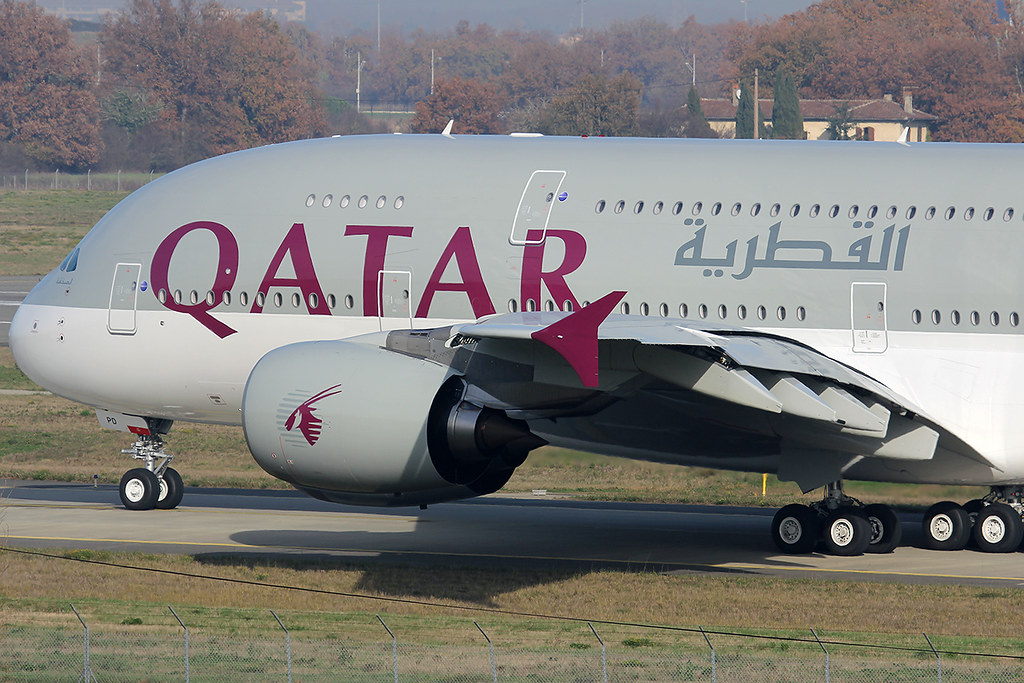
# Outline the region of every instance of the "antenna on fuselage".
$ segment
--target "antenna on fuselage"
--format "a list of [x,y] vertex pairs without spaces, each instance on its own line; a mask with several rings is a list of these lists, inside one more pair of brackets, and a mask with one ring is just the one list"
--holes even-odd
[[454,121],[454,119],[450,119],[446,126],[441,134],[445,137],[452,138],[452,132]]

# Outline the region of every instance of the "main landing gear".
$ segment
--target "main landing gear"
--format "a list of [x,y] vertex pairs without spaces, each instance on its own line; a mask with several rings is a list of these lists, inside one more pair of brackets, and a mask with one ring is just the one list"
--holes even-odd
[[993,486],[985,498],[972,500],[962,506],[949,500],[932,505],[925,514],[922,525],[924,546],[937,550],[960,550],[973,542],[979,550],[986,552],[1013,552],[1019,548],[1024,537],[1024,503],[1024,487],[1015,485],[1011,486]]
[[827,485],[823,501],[811,505],[795,504],[784,506],[773,518],[771,532],[776,545],[783,553],[800,554],[811,552],[820,543],[828,554],[844,556],[860,555],[865,552],[876,553],[889,553],[898,545],[902,537],[901,524],[892,509],[882,504],[865,505],[843,493],[841,480]]
[[[131,455],[135,459],[144,461],[144,467],[134,468],[125,473],[120,482],[119,489],[120,498],[125,508],[132,510],[165,509],[173,509],[181,502],[184,491],[183,481],[178,472],[168,466],[174,456],[163,451],[164,443],[154,428],[150,434],[138,435],[136,441],[130,449],[122,449],[122,453]],[[160,433],[165,433],[170,426],[168,423]]]

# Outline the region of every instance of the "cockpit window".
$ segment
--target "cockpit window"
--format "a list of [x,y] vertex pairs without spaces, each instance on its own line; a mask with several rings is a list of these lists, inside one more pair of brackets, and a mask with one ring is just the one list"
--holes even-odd
[[76,270],[80,251],[80,247],[76,247],[62,262],[59,267],[60,270],[64,272],[72,272]]

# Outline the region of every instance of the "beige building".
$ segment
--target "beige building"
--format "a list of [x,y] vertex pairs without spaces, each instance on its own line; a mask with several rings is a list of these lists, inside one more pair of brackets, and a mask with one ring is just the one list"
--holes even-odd
[[[904,131],[908,131],[907,141],[917,142],[926,141],[930,138],[931,126],[938,119],[931,115],[913,108],[912,94],[905,93],[902,105],[889,95],[873,100],[800,100],[801,111],[804,119],[804,128],[807,139],[830,139],[827,132],[828,122],[844,104],[850,111],[850,136],[857,139],[887,141],[899,140]],[[735,98],[731,101],[726,99],[702,99],[701,103],[704,114],[712,128],[722,137],[730,138],[735,136],[735,115],[738,102]],[[760,99],[759,104],[760,115],[769,125],[772,118],[773,101],[769,99]]]

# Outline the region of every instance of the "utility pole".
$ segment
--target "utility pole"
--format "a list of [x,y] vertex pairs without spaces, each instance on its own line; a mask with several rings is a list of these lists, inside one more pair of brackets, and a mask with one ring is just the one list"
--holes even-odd
[[749,0],[741,0],[739,1],[743,4],[744,10],[744,23],[748,23],[747,9]]
[[433,47],[431,50],[430,73],[430,95],[434,94],[435,65],[435,50]]
[[753,99],[754,105],[754,111],[753,115],[754,125],[754,139],[760,139],[759,134],[759,93],[758,95],[759,87],[759,70],[755,67],[754,90],[754,95]]
[[692,85],[695,89],[696,83],[696,77],[697,59],[694,53],[692,57],[692,62],[686,62],[686,66],[690,69],[692,76]]
[[357,52],[357,82],[356,89],[357,109],[357,113],[361,111],[361,72],[364,62],[361,58],[361,52]]
[[580,12],[580,16],[579,27],[582,33],[584,26],[584,3],[588,0],[577,0],[579,5]]
[[381,0],[377,0],[377,48],[378,60],[380,55],[381,47]]

